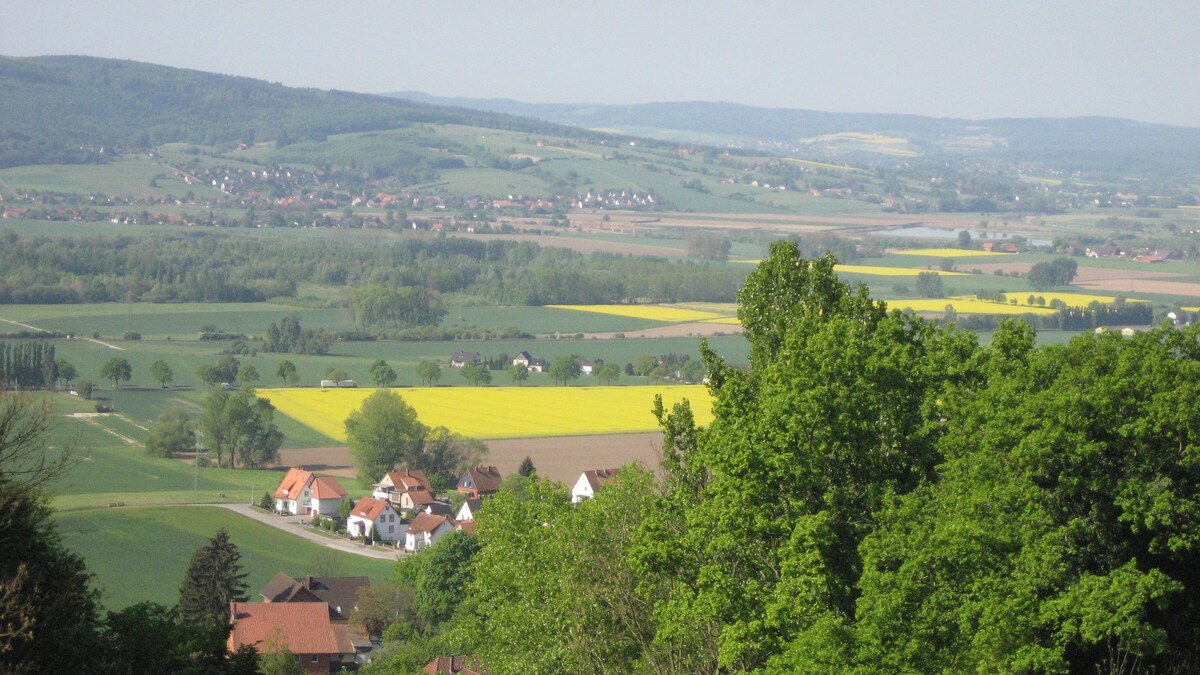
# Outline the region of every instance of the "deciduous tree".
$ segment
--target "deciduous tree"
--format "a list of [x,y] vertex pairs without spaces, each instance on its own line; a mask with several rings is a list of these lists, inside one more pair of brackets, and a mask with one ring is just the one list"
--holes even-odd
[[358,471],[358,478],[363,485],[368,486],[379,479],[383,473],[395,467],[398,462],[404,461],[414,468],[422,450],[427,429],[418,421],[416,411],[394,392],[387,390],[378,390],[365,399],[361,407],[350,414],[345,421],[347,441]]

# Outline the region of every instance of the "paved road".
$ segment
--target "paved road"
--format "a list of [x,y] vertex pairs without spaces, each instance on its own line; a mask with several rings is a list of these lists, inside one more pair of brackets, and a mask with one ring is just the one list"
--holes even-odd
[[300,525],[301,516],[284,517],[267,513],[245,504],[211,504],[210,506],[219,506],[266,524],[333,549],[367,557],[388,560],[398,560],[406,554],[402,550],[367,547],[346,539],[332,538],[317,534]]

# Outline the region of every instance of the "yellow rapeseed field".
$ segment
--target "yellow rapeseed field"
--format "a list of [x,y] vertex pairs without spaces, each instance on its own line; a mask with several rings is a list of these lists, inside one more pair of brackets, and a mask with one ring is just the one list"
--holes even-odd
[[[455,432],[482,439],[521,438],[644,432],[658,430],[657,422],[651,411],[655,394],[661,394],[667,407],[685,398],[691,400],[697,424],[707,425],[712,421],[711,398],[706,387],[699,385],[664,385],[660,386],[552,387],[437,387],[393,390],[417,411],[420,421],[429,426],[444,426]],[[351,389],[274,388],[257,390],[258,395],[271,401],[281,413],[336,440],[345,441],[344,419],[376,390],[367,388]]]
[[999,256],[1010,255],[1004,253],[965,249],[939,248],[928,248],[924,249],[895,250],[891,252],[898,255],[923,256],[947,258],[972,257]]
[[911,309],[915,312],[943,312],[947,305],[952,305],[958,314],[993,314],[1002,315],[1037,314],[1056,314],[1057,310],[1046,307],[1041,307],[1018,304],[1001,303],[959,298],[940,298],[936,299],[899,299],[887,301],[889,310],[894,309]]
[[722,315],[712,312],[659,305],[546,305],[551,308],[589,312],[673,323],[691,322],[717,318]]

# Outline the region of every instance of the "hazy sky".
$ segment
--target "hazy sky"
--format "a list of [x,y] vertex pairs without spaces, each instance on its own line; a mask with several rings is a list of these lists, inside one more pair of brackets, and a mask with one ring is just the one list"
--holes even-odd
[[657,2],[534,0],[416,2],[412,1],[210,0],[5,0],[0,6],[0,55],[78,54],[121,58],[264,79],[290,85],[372,92],[418,90],[437,95],[516,99],[529,102],[612,103],[700,100],[844,112],[893,112],[969,118],[1100,115],[1200,127],[1200,0],[1109,1],[1105,0],[867,1]]

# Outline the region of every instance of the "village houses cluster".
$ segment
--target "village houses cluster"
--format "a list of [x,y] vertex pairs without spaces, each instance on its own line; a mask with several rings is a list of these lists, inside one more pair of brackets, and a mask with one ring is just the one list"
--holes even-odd
[[[385,473],[372,487],[371,494],[352,501],[338,480],[297,467],[288,470],[273,496],[273,510],[279,514],[308,516],[315,520],[345,518],[345,533],[354,540],[394,546],[412,554],[421,551],[455,529],[474,535],[475,518],[490,496],[499,491],[503,477],[496,466],[480,465],[465,470],[455,488],[464,500],[457,509],[435,494],[423,470],[394,469]],[[370,661],[375,644],[362,625],[350,621],[362,589],[371,586],[369,577],[291,577],[281,572],[260,591],[261,602],[233,602],[230,608],[231,631],[227,643],[231,651],[250,644],[261,650],[278,649],[280,641],[294,657],[296,664],[306,672],[323,673],[353,670]],[[593,497],[604,485],[615,478],[619,469],[584,470],[572,486],[571,499],[573,505]],[[482,669],[474,658],[444,656],[430,663],[422,672],[478,673]]]

